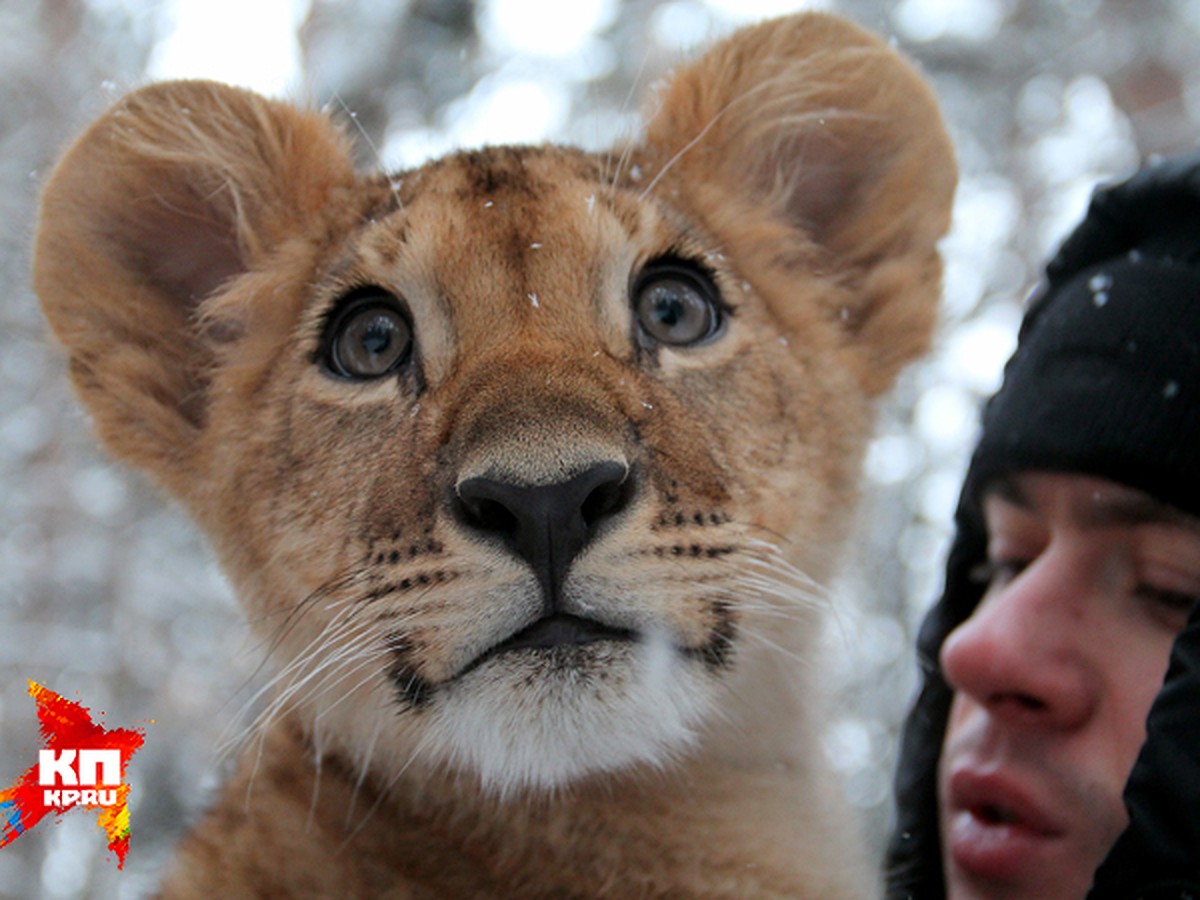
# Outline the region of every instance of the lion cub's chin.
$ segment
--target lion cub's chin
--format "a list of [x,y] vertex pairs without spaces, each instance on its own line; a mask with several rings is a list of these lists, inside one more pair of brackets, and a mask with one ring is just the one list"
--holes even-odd
[[[552,791],[594,774],[633,767],[661,768],[696,744],[700,724],[708,718],[716,699],[714,682],[665,638],[604,642],[508,652],[487,661],[453,681],[440,685],[417,715],[406,717],[390,751],[380,746],[380,758],[398,770],[416,764],[477,777],[485,790],[502,798],[527,792]],[[377,732],[377,724],[363,719],[360,712],[352,726],[355,731]]]

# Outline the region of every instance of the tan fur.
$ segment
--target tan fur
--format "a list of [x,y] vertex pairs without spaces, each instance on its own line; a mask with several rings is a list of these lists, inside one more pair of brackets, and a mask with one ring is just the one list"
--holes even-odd
[[[558,147],[496,148],[456,155],[392,177],[355,174],[344,135],[323,117],[219,85],[195,82],[152,86],[121,101],[70,149],[46,186],[35,263],[35,284],[101,437],[114,454],[143,468],[185,504],[206,531],[281,674],[232,781],[184,844],[164,888],[165,896],[528,897],[607,896],[864,897],[875,883],[821,761],[809,674],[821,595],[844,535],[873,400],[928,342],[940,272],[935,243],[946,228],[955,168],[932,96],[910,68],[876,39],[836,19],[806,14],[745,29],[675,75],[660,93],[641,140],[603,156]],[[454,495],[469,477],[548,486],[613,460],[626,469],[634,495],[576,558],[563,582],[563,609],[638,633],[640,640],[508,653],[462,675],[473,658],[536,619],[542,596],[528,566],[454,519]],[[317,362],[329,312],[346,292],[376,284],[402,298],[414,324],[415,356],[398,375],[358,384],[331,377]],[[696,347],[649,347],[637,337],[629,285],[648,260],[670,253],[708,268],[733,313],[720,337]]]

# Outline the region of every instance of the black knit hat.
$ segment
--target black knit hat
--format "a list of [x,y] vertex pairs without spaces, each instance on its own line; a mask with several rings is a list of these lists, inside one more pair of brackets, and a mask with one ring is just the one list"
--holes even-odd
[[1021,328],[1018,349],[1006,368],[1004,385],[985,410],[983,435],[972,463],[975,491],[1003,472],[1035,468],[1079,472],[1113,480],[1138,489],[1193,514],[1200,515],[1200,261],[1200,156],[1148,170],[1126,184],[1097,193],[1086,219],[1047,268],[1047,281],[1037,294]]
[[986,533],[981,508],[981,492],[999,476],[1022,470],[1062,471],[1097,476],[1137,489],[1186,512],[1200,517],[1200,153],[1147,168],[1124,183],[1096,191],[1086,217],[1054,257],[1022,323],[1017,349],[1005,369],[1003,386],[985,407],[981,438],[970,465],[956,515],[956,537],[951,549],[943,596],[926,617],[917,644],[925,685],[905,727],[896,784],[899,820],[888,851],[888,897],[940,896],[942,881],[937,821],[936,772],[952,693],[936,664],[944,638],[973,612],[987,586],[973,576],[986,558]]

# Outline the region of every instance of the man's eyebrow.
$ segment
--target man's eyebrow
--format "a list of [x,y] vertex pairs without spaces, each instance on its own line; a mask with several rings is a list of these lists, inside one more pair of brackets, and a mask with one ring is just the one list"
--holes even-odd
[[1010,475],[1001,475],[988,482],[981,493],[983,501],[992,496],[1024,510],[1033,510],[1033,504],[1022,490],[1016,479]]
[[[1092,527],[1155,524],[1177,526],[1200,535],[1200,518],[1190,515],[1167,503],[1127,487],[1119,492],[1100,491],[1087,498],[1074,513],[1078,521]],[[1035,503],[1023,489],[1016,475],[1001,475],[990,481],[982,491],[982,500],[993,497],[1024,511],[1035,512]]]
[[1117,525],[1163,524],[1181,527],[1200,534],[1200,520],[1160,500],[1139,493],[1138,494],[1107,496],[1102,494],[1093,496],[1080,512],[1081,521],[1098,526]]

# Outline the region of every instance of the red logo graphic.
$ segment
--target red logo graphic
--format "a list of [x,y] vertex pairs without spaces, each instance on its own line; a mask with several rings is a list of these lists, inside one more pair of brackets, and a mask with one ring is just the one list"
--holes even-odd
[[131,756],[145,743],[142,729],[107,729],[93,722],[89,709],[30,680],[29,692],[36,701],[40,732],[47,746],[39,751],[37,763],[29,768],[10,788],[0,791],[0,847],[5,847],[51,813],[58,817],[74,806],[99,810],[98,823],[108,836],[108,847],[117,856],[118,868],[123,868],[129,845],[130,832],[127,802],[130,787],[123,780]]

